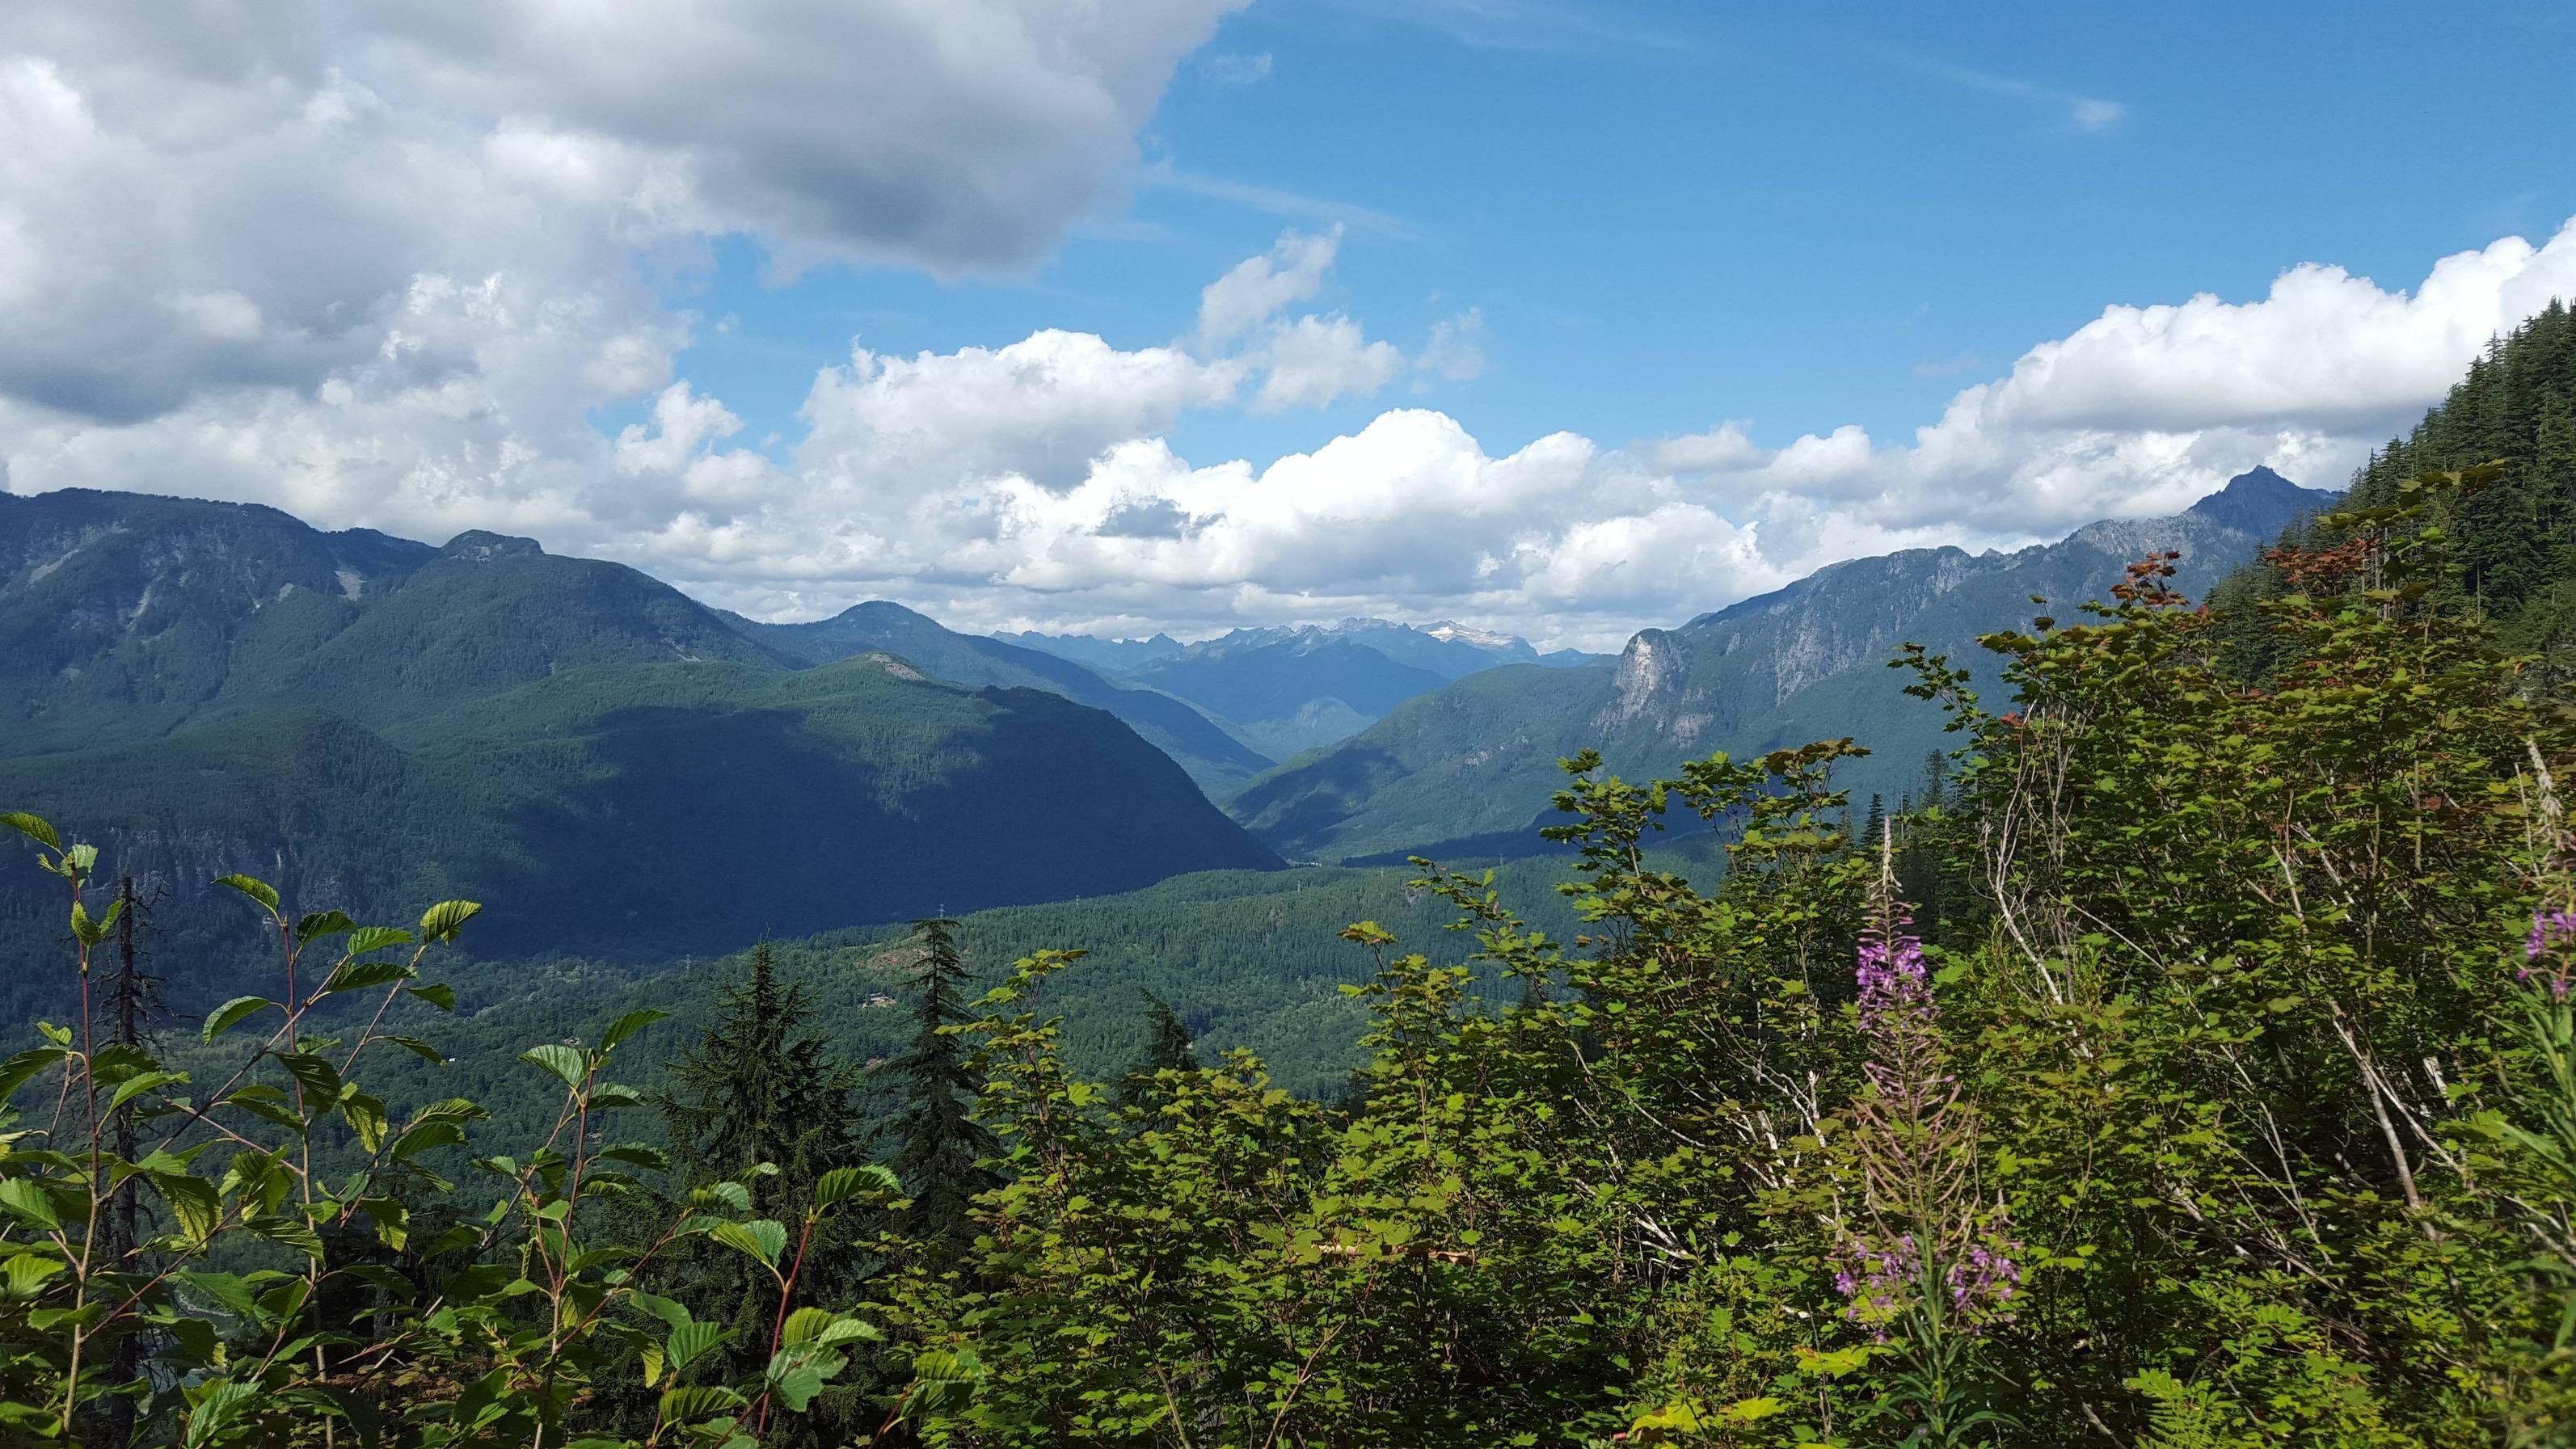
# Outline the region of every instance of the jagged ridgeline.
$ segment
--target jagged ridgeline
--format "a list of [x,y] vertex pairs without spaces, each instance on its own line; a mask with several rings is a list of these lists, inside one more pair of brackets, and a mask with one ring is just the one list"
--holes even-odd
[[[183,1003],[223,989],[221,964],[249,944],[206,882],[236,869],[274,880],[301,907],[395,914],[418,900],[468,896],[490,906],[485,951],[663,958],[737,948],[765,930],[793,934],[936,912],[1131,890],[1188,870],[1273,866],[1276,858],[1212,807],[1180,766],[1110,714],[1035,688],[968,688],[880,651],[809,664],[635,569],[545,554],[533,541],[473,532],[439,549],[368,532],[324,533],[267,508],[76,491],[0,500],[0,799],[55,820],[101,846],[101,868],[165,892],[162,950]],[[25,872],[0,876],[0,976],[13,1008],[51,999],[59,973],[28,968],[59,946],[61,904]]]
[[[2452,539],[2457,576],[2442,585],[2476,598],[2509,648],[2543,655],[2548,673],[2560,682],[2576,676],[2576,312],[2555,301],[2509,335],[2493,342],[2446,398],[2407,433],[2376,451],[2356,476],[2346,502],[2352,508],[2378,508],[2397,503],[2407,482],[2428,471],[2456,471],[2501,462],[2497,475],[2443,506],[2442,526]],[[2277,643],[2251,606],[2292,587],[2279,568],[2257,561],[2226,581],[2212,600],[2233,616],[2229,643],[2242,668],[2259,677],[2275,667]],[[2294,530],[2290,541],[2327,549],[2344,540],[2337,530],[2322,525]]]
[[1885,666],[1909,640],[1986,669],[1976,638],[2050,612],[2074,622],[2081,602],[2105,598],[2127,564],[2151,552],[2178,552],[2176,586],[2199,598],[2296,520],[2333,499],[2257,467],[2175,517],[2096,522],[2053,544],[1979,555],[1954,547],[1911,550],[1832,565],[1784,588],[1668,628],[1639,632],[1616,662],[1555,670],[1527,664],[1483,671],[1403,704],[1361,733],[1253,780],[1229,804],[1235,815],[1287,857],[1349,863],[1399,862],[1409,852],[1454,859],[1529,853],[1561,779],[1555,762],[1588,747],[1631,779],[1671,773],[1683,762],[1721,749],[1738,758],[1849,735],[1873,752],[1836,771],[1860,802],[1880,793],[1891,808],[1923,780],[1927,755],[1952,745],[1939,711],[1902,693],[1906,680]]

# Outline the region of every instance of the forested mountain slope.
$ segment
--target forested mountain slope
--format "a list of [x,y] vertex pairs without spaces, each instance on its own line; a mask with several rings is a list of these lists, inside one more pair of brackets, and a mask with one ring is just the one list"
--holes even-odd
[[1740,756],[1848,734],[1875,752],[1843,776],[1861,796],[1906,790],[1942,741],[1939,713],[1901,694],[1905,681],[1884,667],[1897,646],[1912,640],[1974,665],[1975,637],[2052,608],[2072,620],[2079,602],[2105,596],[2128,563],[2151,551],[2179,551],[2177,586],[2197,597],[2329,496],[2257,468],[2175,518],[2096,522],[2057,543],[1977,557],[1957,548],[1921,549],[1834,565],[1785,588],[1671,628],[1641,631],[1613,665],[1554,671],[1525,666],[1477,675],[1405,704],[1355,738],[1288,764],[1245,787],[1229,810],[1290,859],[1365,860],[1414,852],[1475,856],[1523,849],[1558,783],[1556,760],[1584,748],[1600,748],[1612,768],[1637,776],[1721,749]]
[[[2429,470],[2460,470],[2503,465],[2456,500],[2442,503],[2442,526],[2455,539],[2457,576],[2438,585],[2474,598],[2510,645],[2542,656],[2547,677],[2559,683],[2576,677],[2576,312],[2555,300],[2545,310],[2490,346],[2444,400],[2407,433],[2375,453],[2354,480],[2349,503],[2358,508],[2389,508],[2406,498],[2410,480]],[[2227,582],[2216,598],[2228,611],[2230,647],[2249,670],[2265,673],[2278,659],[2278,646],[2249,605],[2284,593],[2291,584],[2277,567],[2256,561]],[[2307,531],[2304,543],[2326,549],[2349,541],[2347,534],[2320,528]]]
[[938,678],[961,684],[1043,689],[1112,713],[1175,759],[1211,794],[1230,789],[1275,762],[1233,737],[1191,706],[1153,689],[1120,687],[1080,663],[1037,649],[995,638],[954,632],[919,613],[888,601],[867,601],[826,620],[791,624],[762,623],[725,612],[722,617],[746,637],[799,663],[810,666],[870,651],[896,654]]
[[[191,1003],[223,986],[232,948],[199,950],[228,918],[206,883],[232,870],[272,877],[308,907],[366,912],[429,894],[509,907],[487,950],[625,957],[732,949],[768,930],[801,933],[956,909],[1127,891],[1184,871],[1275,866],[1275,857],[1217,811],[1179,766],[1111,715],[1047,691],[942,682],[883,652],[810,668],[651,577],[612,563],[547,556],[533,541],[470,532],[439,550],[367,533],[323,534],[273,510],[122,494],[0,495],[0,801],[70,822],[101,847],[101,868],[165,893],[159,916],[183,968],[174,992]],[[59,934],[57,904],[23,878],[0,884],[0,973]],[[1155,698],[1174,722],[1244,769],[1261,762],[1177,702]]]

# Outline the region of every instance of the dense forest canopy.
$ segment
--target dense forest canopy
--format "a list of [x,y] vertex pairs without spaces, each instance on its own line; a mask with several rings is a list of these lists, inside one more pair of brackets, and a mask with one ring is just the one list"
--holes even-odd
[[[1133,1056],[1074,1050],[1054,993],[1093,966],[1075,947],[1031,950],[978,999],[958,924],[933,918],[879,951],[900,1055],[875,1076],[817,1035],[817,1003],[764,951],[690,1024],[643,1006],[526,1048],[499,1104],[378,1088],[395,1054],[441,1063],[442,951],[494,923],[460,900],[393,928],[295,908],[261,879],[222,881],[272,960],[267,983],[192,1025],[154,1024],[126,955],[137,909],[64,821],[9,815],[71,929],[58,968],[83,1005],[0,1070],[12,1107],[0,1168],[0,1433],[29,1442],[238,1444],[1172,1446],[1806,1445],[2452,1446],[2576,1443],[2576,859],[2555,602],[2576,578],[2563,429],[2575,333],[2555,308],[2497,346],[2443,408],[2205,609],[2175,590],[2172,556],[2142,558],[2098,601],[1987,634],[1985,669],[1915,646],[1892,677],[1951,726],[1944,767],[1894,809],[1860,810],[1836,780],[1862,750],[1839,738],[1627,781],[1587,750],[1568,759],[1549,837],[1569,855],[1553,925],[1521,897],[1532,882],[1417,863],[1409,899],[1438,906],[1455,936],[1350,921],[1366,1059],[1330,1091],[1289,1092],[1252,1050],[1207,1050],[1160,999],[1134,998]],[[1660,851],[1683,834],[1714,842],[1725,869],[1687,873]]]

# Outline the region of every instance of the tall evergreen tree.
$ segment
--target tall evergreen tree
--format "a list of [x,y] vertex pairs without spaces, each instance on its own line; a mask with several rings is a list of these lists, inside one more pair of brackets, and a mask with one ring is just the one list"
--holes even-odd
[[[813,1009],[803,986],[779,981],[770,945],[755,947],[746,980],[725,995],[715,1022],[668,1067],[667,1086],[655,1102],[667,1123],[674,1165],[687,1187],[735,1177],[765,1162],[778,1170],[752,1183],[756,1215],[792,1224],[801,1218],[823,1173],[867,1161],[866,1141],[852,1099],[861,1078],[857,1069],[834,1061],[812,1027]],[[778,1302],[776,1283],[740,1253],[698,1242],[673,1257],[669,1280],[655,1290],[680,1301],[698,1318],[727,1325],[724,1352],[734,1372],[756,1374],[766,1360]],[[814,1245],[798,1287],[799,1301],[824,1301],[849,1294],[876,1265],[856,1247],[868,1230],[864,1221],[836,1218]],[[856,1423],[853,1404],[815,1410],[795,1431],[819,1444]]]
[[1147,1042],[1143,1054],[1128,1067],[1117,1093],[1121,1107],[1156,1107],[1165,1099],[1158,1078],[1163,1071],[1193,1072],[1202,1066],[1193,1049],[1190,1030],[1166,1000],[1151,991],[1140,991],[1145,1004]]
[[857,1070],[830,1060],[824,1040],[810,1030],[814,1010],[802,985],[778,981],[771,947],[764,941],[754,949],[748,979],[727,994],[716,1022],[669,1066],[669,1085],[658,1103],[669,1126],[676,1162],[693,1183],[733,1176],[765,1161],[780,1170],[757,1190],[757,1205],[764,1214],[785,1216],[823,1172],[865,1160],[851,1094],[858,1084]]
[[968,1225],[971,1200],[1000,1181],[980,1163],[997,1153],[996,1139],[970,1115],[983,1083],[969,1067],[964,1043],[955,1029],[972,1020],[963,988],[967,975],[952,919],[933,918],[914,922],[921,955],[916,978],[916,1031],[910,1051],[890,1065],[901,1082],[903,1104],[892,1126],[897,1146],[892,1162],[913,1202],[909,1221],[917,1239],[954,1239]]

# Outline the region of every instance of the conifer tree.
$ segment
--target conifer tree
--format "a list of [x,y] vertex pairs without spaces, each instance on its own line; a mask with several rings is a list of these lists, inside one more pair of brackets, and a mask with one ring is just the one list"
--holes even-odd
[[[802,985],[778,981],[772,950],[765,940],[754,949],[747,979],[726,993],[714,1023],[668,1067],[668,1085],[656,1102],[667,1124],[674,1165],[689,1188],[735,1177],[764,1162],[778,1170],[753,1182],[755,1215],[791,1223],[803,1217],[817,1179],[832,1169],[866,1162],[865,1139],[851,1098],[859,1083],[858,1070],[832,1060],[812,1025],[813,1009]],[[674,1281],[657,1290],[681,1302],[697,1317],[728,1326],[724,1352],[736,1370],[756,1373],[765,1357],[778,1304],[776,1284],[739,1253],[699,1243],[674,1258]],[[876,1265],[854,1247],[868,1230],[854,1221],[835,1225],[829,1242],[818,1240],[798,1295],[849,1293]],[[819,1432],[837,1425],[837,1415],[820,1410],[798,1432]]]
[[965,1045],[954,1029],[972,1020],[964,994],[965,966],[954,936],[956,921],[934,917],[914,923],[921,956],[914,984],[919,994],[915,1012],[917,1028],[910,1051],[890,1065],[902,1084],[902,1107],[892,1125],[897,1147],[891,1163],[914,1203],[908,1218],[916,1239],[955,1239],[967,1227],[971,1200],[999,1182],[981,1163],[998,1151],[994,1137],[970,1115],[983,1085],[967,1063]]
[[771,946],[762,941],[753,952],[748,979],[727,994],[716,1022],[669,1067],[670,1086],[658,1102],[670,1129],[676,1160],[693,1183],[727,1177],[764,1162],[776,1165],[779,1175],[765,1180],[760,1209],[784,1214],[823,1172],[865,1160],[849,1095],[858,1083],[855,1070],[829,1060],[823,1039],[810,1030],[814,1012],[803,986],[778,981]]
[[1192,1047],[1190,1030],[1166,1000],[1151,991],[1142,991],[1148,1035],[1145,1052],[1128,1067],[1117,1094],[1121,1107],[1155,1107],[1166,1099],[1157,1077],[1162,1071],[1193,1072],[1202,1067]]

